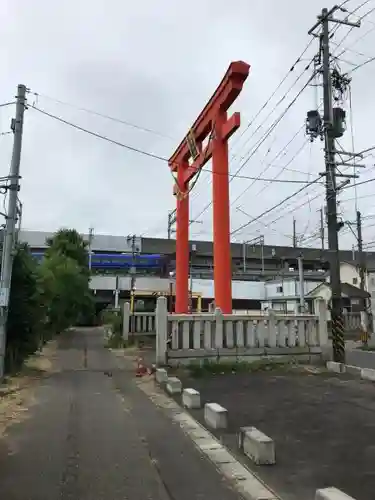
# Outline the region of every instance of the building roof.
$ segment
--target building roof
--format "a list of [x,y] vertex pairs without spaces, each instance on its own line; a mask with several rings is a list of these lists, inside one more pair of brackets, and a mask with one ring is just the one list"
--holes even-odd
[[[361,290],[360,288],[355,286],[348,283],[341,283],[341,287],[342,297],[345,297],[357,299],[366,299],[371,297],[370,293],[366,291]],[[308,298],[316,295],[316,292],[320,289],[324,287],[331,289],[331,284],[326,282],[320,284],[306,295],[306,298]]]

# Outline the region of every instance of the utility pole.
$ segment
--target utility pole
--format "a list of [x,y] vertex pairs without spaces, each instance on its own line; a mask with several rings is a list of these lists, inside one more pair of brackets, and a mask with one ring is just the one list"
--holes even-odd
[[94,233],[93,234],[94,230],[93,227],[90,227],[89,230],[88,244],[89,260],[89,270],[91,274],[92,264],[92,245]]
[[[308,32],[311,36],[317,27],[321,25],[320,42],[320,53],[318,59],[321,64],[321,70],[323,77],[323,96],[324,106],[323,127],[319,130],[323,132],[325,144],[325,163],[326,191],[329,260],[330,268],[330,281],[332,293],[331,309],[332,340],[334,361],[344,363],[345,359],[345,347],[343,314],[341,292],[340,267],[338,237],[338,232],[342,227],[337,218],[337,204],[336,195],[338,188],[336,184],[335,137],[341,137],[342,122],[346,113],[340,108],[336,108],[334,113],[332,101],[332,83],[331,58],[329,43],[330,39],[329,25],[333,22],[350,26],[358,27],[360,23],[352,23],[345,19],[335,19],[331,17],[340,7],[336,5],[329,11],[324,7],[316,23]],[[346,83],[345,80],[341,77],[340,83],[343,87]]]
[[130,242],[131,244],[132,262],[132,266],[130,270],[131,277],[130,294],[130,301],[131,323],[131,333],[134,334],[135,330],[135,318],[134,313],[135,301],[136,279],[136,255],[137,251],[136,246],[136,236],[133,234],[132,236],[128,236],[127,240],[129,245]]
[[15,234],[17,215],[17,204],[18,194],[20,187],[20,167],[24,113],[26,105],[26,89],[25,85],[18,85],[18,89],[16,101],[16,115],[12,122],[11,127],[14,133],[14,138],[12,155],[10,173],[9,196],[6,223],[4,239],[2,251],[2,257],[0,279],[0,380],[4,375],[4,366],[6,343],[6,336],[7,318],[9,301],[11,282],[14,251]]
[[[365,255],[363,251],[362,225],[362,221],[361,212],[357,210],[356,219],[357,230],[358,248],[358,258],[360,282],[360,289],[365,292],[366,285],[365,287],[366,277],[366,270]],[[366,311],[367,310],[366,303],[366,299],[362,299],[362,304],[361,310]]]
[[176,221],[176,209],[168,212],[168,220],[167,231],[168,239],[171,239],[172,232],[172,228]]
[[320,233],[321,245],[321,249],[324,250],[325,243],[325,239],[324,222],[324,210],[322,207],[320,210]]
[[293,216],[293,247],[296,248],[298,246],[297,241],[296,223],[296,220]]
[[[364,292],[366,288],[366,268],[365,255],[363,251],[362,223],[361,212],[357,210],[356,215],[356,237],[358,245],[358,259],[357,261],[359,270],[360,282],[360,289]],[[364,298],[360,298],[361,329],[362,330],[361,337],[362,341],[366,346],[368,343],[368,328],[369,324],[368,317],[367,300]],[[351,224],[349,221],[349,226],[353,233],[355,232],[351,229]]]
[[299,281],[300,288],[299,292],[300,300],[300,313],[304,314],[305,310],[304,287],[304,281],[303,262],[303,258],[302,253],[298,258]]
[[[168,211],[168,215],[167,234],[169,240],[172,236],[172,232],[173,233],[177,232],[173,229],[173,226],[176,222],[176,209],[169,212]],[[189,225],[194,224],[203,224],[203,221],[197,220],[193,220],[189,219]]]

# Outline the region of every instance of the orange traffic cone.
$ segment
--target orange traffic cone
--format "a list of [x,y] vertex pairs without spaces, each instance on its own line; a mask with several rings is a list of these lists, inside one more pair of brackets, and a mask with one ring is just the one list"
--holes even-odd
[[147,369],[143,363],[143,359],[142,358],[138,358],[137,360],[136,377],[141,377],[147,373]]

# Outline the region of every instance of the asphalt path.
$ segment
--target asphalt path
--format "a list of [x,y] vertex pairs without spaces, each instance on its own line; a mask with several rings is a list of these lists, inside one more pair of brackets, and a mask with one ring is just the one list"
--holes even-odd
[[54,362],[57,370],[41,380],[35,391],[34,404],[28,409],[26,418],[10,427],[6,435],[0,439],[0,498],[7,500],[206,500],[235,500],[239,498],[210,462],[205,459],[178,427],[134,385],[134,370],[125,365],[120,367],[117,358],[105,348],[102,329],[77,329],[60,336]]

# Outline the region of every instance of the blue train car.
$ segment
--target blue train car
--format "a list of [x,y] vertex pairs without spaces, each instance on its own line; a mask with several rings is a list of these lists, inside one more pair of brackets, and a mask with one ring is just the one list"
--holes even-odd
[[[162,270],[165,266],[167,261],[165,256],[158,254],[138,254],[134,256],[134,262],[132,254],[101,253],[92,253],[91,265],[92,269],[101,269],[105,270],[114,269],[112,270],[121,269],[125,270],[129,269],[133,266],[137,269]],[[40,263],[44,256],[44,252],[32,252],[33,257],[37,259]]]

